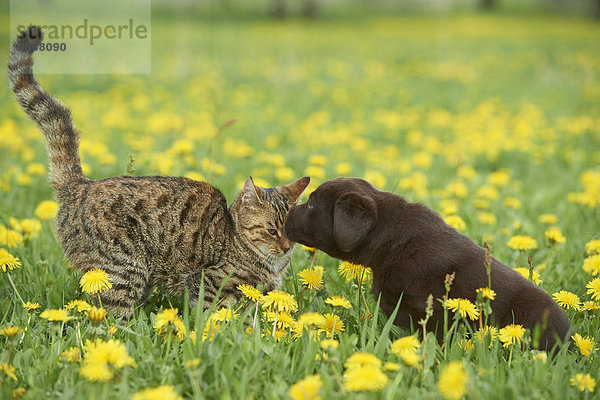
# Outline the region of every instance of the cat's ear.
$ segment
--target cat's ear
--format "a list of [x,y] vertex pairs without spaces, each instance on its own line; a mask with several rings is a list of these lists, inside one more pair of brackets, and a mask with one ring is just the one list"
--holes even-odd
[[242,191],[242,200],[246,202],[255,201],[262,202],[262,188],[255,186],[252,177],[248,177],[244,184]]
[[282,186],[283,189],[287,194],[292,204],[295,204],[306,189],[310,182],[310,177],[303,177],[287,185]]

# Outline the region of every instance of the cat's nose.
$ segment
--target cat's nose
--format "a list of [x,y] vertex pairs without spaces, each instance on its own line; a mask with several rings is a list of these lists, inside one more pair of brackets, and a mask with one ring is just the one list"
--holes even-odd
[[293,244],[289,242],[286,242],[281,244],[281,248],[284,253],[287,253],[293,246]]

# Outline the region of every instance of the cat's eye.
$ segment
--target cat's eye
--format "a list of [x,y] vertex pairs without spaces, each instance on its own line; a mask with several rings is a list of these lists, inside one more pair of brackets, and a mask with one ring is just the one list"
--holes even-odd
[[269,229],[267,230],[269,234],[273,236],[278,237],[278,233],[277,230],[273,229]]

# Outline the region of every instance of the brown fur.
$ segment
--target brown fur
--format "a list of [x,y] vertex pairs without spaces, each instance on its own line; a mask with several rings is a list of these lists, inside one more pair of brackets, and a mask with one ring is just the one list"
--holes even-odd
[[196,304],[200,287],[204,286],[204,308],[210,306],[223,283],[221,298],[239,298],[241,293],[235,287],[240,284],[262,285],[266,291],[278,287],[290,260],[293,243],[286,238],[283,226],[288,211],[309,184],[309,178],[305,177],[284,186],[266,189],[255,186],[251,178],[247,179],[242,190],[229,209],[223,194],[209,184],[185,178],[167,177],[117,177],[100,180],[89,180],[83,174],[78,154],[79,133],[73,126],[69,110],[41,88],[34,78],[32,53],[43,38],[38,27],[31,27],[13,43],[9,65],[9,77],[18,101],[44,134],[48,143],[51,182],[57,191],[57,199],[60,205],[57,218],[57,233],[66,256],[76,268],[84,272],[92,268],[103,268],[113,280],[113,287],[101,294],[102,304],[126,317],[130,315],[134,306],[141,303],[155,284],[172,294],[181,295],[189,289],[191,307]]
[[[336,178],[321,184],[310,196],[308,202],[290,210],[285,228],[288,237],[292,240],[324,251],[333,257],[371,267],[373,271],[373,293],[381,296],[381,307],[389,317],[402,295],[396,324],[407,327],[424,317],[427,296],[431,294],[438,300],[445,295],[444,279],[447,274],[456,273],[455,278],[449,294],[450,298],[466,298],[475,303],[476,289],[488,286],[484,260],[486,252],[466,236],[447,225],[437,213],[421,204],[409,202],[397,195],[378,190],[365,180],[354,178]],[[564,313],[548,294],[513,270],[494,258],[492,262],[491,287],[498,295],[491,303],[493,321],[501,327],[512,323],[521,324],[532,331],[537,325],[542,329],[539,347],[551,349],[558,340],[564,340],[572,327]],[[441,341],[443,314],[441,303],[434,301],[434,313],[428,324],[429,330],[436,330]]]

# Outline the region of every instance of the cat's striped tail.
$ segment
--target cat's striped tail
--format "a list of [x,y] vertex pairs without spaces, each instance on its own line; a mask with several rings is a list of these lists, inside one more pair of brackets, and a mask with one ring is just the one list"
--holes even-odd
[[44,38],[41,29],[36,26],[30,26],[27,31],[21,33],[12,45],[8,67],[8,73],[11,87],[21,107],[38,126],[44,135],[47,141],[50,164],[50,180],[54,187],[58,190],[86,179],[82,171],[78,150],[79,146],[79,133],[73,124],[70,112],[66,106],[43,90],[33,76],[33,53]]

